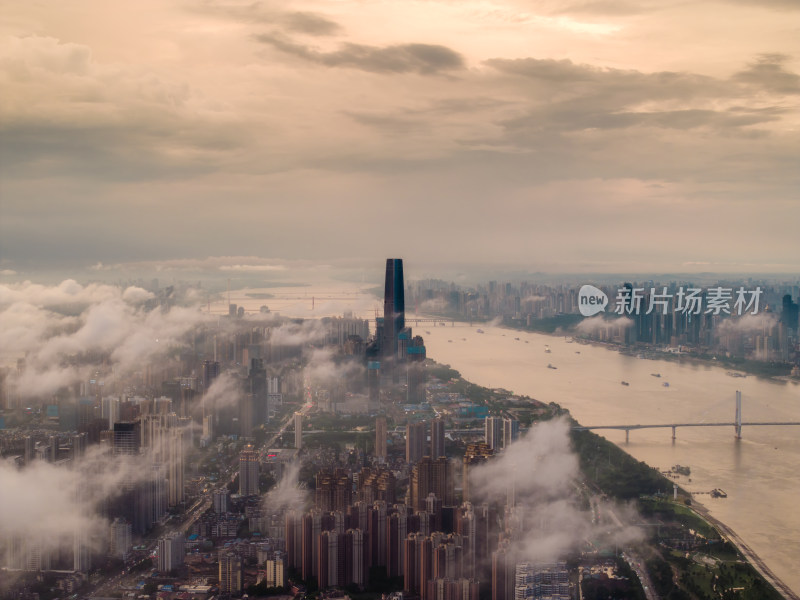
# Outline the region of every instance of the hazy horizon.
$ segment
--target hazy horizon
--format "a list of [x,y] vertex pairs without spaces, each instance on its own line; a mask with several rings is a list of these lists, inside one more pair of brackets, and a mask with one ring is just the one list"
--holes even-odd
[[[67,280],[74,280],[81,284],[98,283],[125,285],[135,281],[151,282],[157,279],[160,287],[178,283],[194,285],[198,284],[212,292],[241,289],[306,287],[310,290],[337,284],[352,284],[374,289],[378,295],[382,294],[385,256],[376,256],[355,263],[317,264],[310,261],[280,261],[249,258],[253,264],[243,264],[234,257],[211,257],[203,260],[124,263],[105,265],[24,268],[19,271],[8,269],[0,270],[0,286],[15,287],[26,282],[41,284],[57,284]],[[585,283],[608,284],[650,281],[665,283],[674,282],[690,282],[705,284],[729,281],[774,282],[800,286],[800,273],[760,271],[745,272],[713,270],[603,272],[583,271],[543,271],[511,265],[439,265],[406,260],[406,284],[430,279],[453,283],[467,288],[493,281],[580,286]]]

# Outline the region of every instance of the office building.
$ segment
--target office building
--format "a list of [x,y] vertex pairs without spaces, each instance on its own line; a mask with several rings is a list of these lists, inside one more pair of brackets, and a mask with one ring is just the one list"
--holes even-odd
[[140,426],[138,421],[114,422],[113,429],[113,453],[116,455],[138,455],[141,443],[140,436]]
[[[202,369],[202,382],[204,391],[207,391],[211,386],[214,381],[220,374],[220,363],[215,360],[207,360],[203,362]],[[215,341],[215,348],[216,346],[216,339]]]
[[393,359],[397,356],[398,344],[398,335],[405,326],[404,278],[403,277],[403,259],[386,259],[383,333],[380,342],[381,354],[384,358]]

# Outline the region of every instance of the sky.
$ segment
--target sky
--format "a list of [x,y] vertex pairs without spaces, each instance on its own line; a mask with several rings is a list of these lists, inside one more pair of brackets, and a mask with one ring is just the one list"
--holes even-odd
[[162,266],[194,260],[213,268],[279,270],[296,263],[358,266],[396,255],[431,272],[452,265],[501,266],[547,272],[800,272],[800,101],[800,4],[794,0],[625,1],[585,0],[444,0],[296,1],[178,0],[23,2],[4,0],[0,8],[0,278],[24,276],[36,268],[116,268],[126,265]]

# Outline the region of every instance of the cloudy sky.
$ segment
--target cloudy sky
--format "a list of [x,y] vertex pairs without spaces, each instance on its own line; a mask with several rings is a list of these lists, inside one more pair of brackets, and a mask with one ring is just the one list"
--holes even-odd
[[795,0],[622,0],[298,1],[176,0],[24,2],[5,0],[0,27],[0,270],[8,275],[38,265],[69,266],[236,256],[260,257],[265,271],[271,259],[347,264],[399,256],[420,265],[501,264],[546,271],[704,271],[795,272],[800,271],[800,4]]

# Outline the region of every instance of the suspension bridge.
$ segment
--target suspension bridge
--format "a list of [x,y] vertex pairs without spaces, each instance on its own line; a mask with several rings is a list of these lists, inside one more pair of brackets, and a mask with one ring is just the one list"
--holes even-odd
[[594,430],[624,430],[626,435],[626,443],[629,443],[630,431],[641,429],[672,428],[672,439],[675,440],[677,429],[687,427],[734,427],[735,439],[742,439],[742,427],[763,426],[800,426],[800,421],[742,421],[742,398],[741,391],[736,391],[736,404],[734,420],[729,422],[684,422],[653,424],[600,425],[580,426],[572,427],[575,431]]

